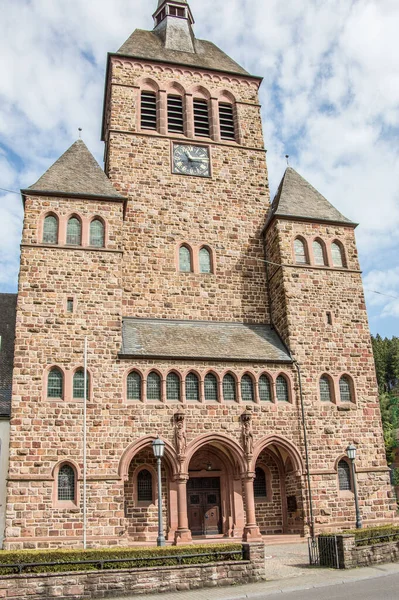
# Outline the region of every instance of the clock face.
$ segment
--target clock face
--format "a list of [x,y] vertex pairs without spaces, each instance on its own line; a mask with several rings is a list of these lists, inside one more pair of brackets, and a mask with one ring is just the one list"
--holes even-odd
[[209,148],[201,146],[196,146],[184,144],[175,144],[173,147],[173,172],[179,174],[197,176],[210,176],[210,165]]

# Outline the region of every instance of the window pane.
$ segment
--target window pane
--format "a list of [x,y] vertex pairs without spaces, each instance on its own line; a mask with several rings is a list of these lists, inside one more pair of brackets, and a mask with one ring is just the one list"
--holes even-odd
[[186,378],[185,384],[186,388],[186,401],[199,401],[199,381],[197,376],[193,373],[189,373]]
[[137,480],[137,497],[139,502],[152,502],[153,497],[152,488],[152,476],[149,471],[144,469],[138,473]]
[[260,401],[267,401],[271,402],[272,401],[271,394],[270,382],[267,376],[266,375],[262,375],[259,380],[259,397]]
[[127,378],[127,400],[136,400],[141,401],[141,394],[142,380],[140,374],[136,372],[130,372]]
[[184,246],[182,246],[179,250],[179,268],[180,272],[190,272],[192,271],[191,264],[191,254],[188,248]]
[[248,375],[244,375],[241,380],[241,391],[242,401],[244,402],[248,401],[249,402],[253,402],[254,400],[254,394],[253,383],[252,378]]
[[52,244],[56,244],[58,241],[58,221],[55,216],[50,215],[45,218],[44,222],[43,233],[43,243]]
[[351,491],[351,487],[350,466],[346,460],[341,460],[338,465],[338,473],[339,485],[339,489],[343,491]]
[[102,221],[98,219],[94,219],[90,224],[90,245],[97,247],[104,247],[104,225]]
[[161,401],[161,379],[159,375],[155,372],[151,372],[147,378],[147,400]]
[[289,401],[288,388],[287,379],[283,376],[279,376],[276,381],[276,391],[277,399],[278,401],[287,402]]
[[302,240],[298,239],[297,238],[294,242],[295,259],[297,264],[307,264],[307,258],[305,248],[305,246]]
[[347,377],[343,376],[340,380],[339,384],[340,390],[340,398],[341,402],[350,402],[352,401],[351,388],[349,379]]
[[332,256],[333,266],[338,267],[343,267],[343,261],[342,252],[340,247],[337,243],[333,243],[331,246],[331,250]]
[[255,471],[254,488],[254,498],[266,498],[267,494],[266,478],[265,473],[263,469],[258,467]]
[[[84,399],[84,372],[82,369],[75,372],[73,379],[73,399]],[[87,379],[86,377],[87,385],[87,398],[89,395],[89,376],[87,372]]]
[[330,402],[332,401],[331,397],[331,393],[330,380],[326,377],[321,377],[320,380],[319,384],[320,390],[320,397],[321,401],[326,402]]
[[202,273],[211,273],[211,258],[209,250],[203,247],[200,251],[199,255],[200,271]]
[[319,242],[315,241],[313,243],[313,251],[315,263],[315,265],[321,266],[325,265],[325,261],[323,249],[322,245]]
[[74,309],[74,302],[73,298],[68,298],[67,301],[67,312],[72,313],[73,313]]
[[81,225],[80,221],[76,217],[72,217],[68,222],[67,227],[67,238],[66,243],[72,245],[81,245]]
[[59,369],[55,368],[50,371],[48,377],[47,398],[63,398],[63,375]]
[[73,468],[69,465],[63,465],[60,469],[58,475],[58,501],[75,501],[75,474]]
[[170,373],[167,377],[166,383],[167,395],[167,400],[180,401],[180,380],[179,376],[175,373]]
[[226,374],[224,377],[223,382],[223,396],[225,401],[236,401],[236,381],[234,377],[230,374]]
[[204,386],[205,398],[206,401],[218,401],[218,384],[216,376],[212,374],[207,374],[205,378]]

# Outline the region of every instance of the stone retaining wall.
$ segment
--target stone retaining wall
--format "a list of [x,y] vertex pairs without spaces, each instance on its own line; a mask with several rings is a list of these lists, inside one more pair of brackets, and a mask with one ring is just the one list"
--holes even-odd
[[364,546],[356,547],[355,542],[355,537],[352,535],[339,535],[337,538],[339,557],[339,565],[341,569],[347,569],[352,568],[392,562],[399,562],[399,541],[381,543],[368,546]]
[[94,571],[78,573],[72,572],[59,574],[21,575],[1,576],[0,581],[0,597],[9,600],[20,600],[25,597],[31,600],[57,600],[68,599],[79,600],[161,592],[168,592],[247,583],[258,581],[265,577],[265,553],[264,544],[243,544],[245,561],[230,561],[197,565],[158,567],[135,569],[124,569],[109,571]]

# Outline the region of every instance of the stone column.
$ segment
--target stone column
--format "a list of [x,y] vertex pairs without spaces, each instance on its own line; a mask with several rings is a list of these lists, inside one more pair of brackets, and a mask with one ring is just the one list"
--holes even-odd
[[187,93],[185,97],[185,113],[184,111],[185,119],[185,135],[189,138],[195,138],[194,125],[193,99],[193,94]]
[[213,140],[217,142],[221,141],[220,131],[219,108],[219,103],[217,98],[212,97],[210,103],[210,135]]
[[178,527],[175,533],[175,545],[192,541],[191,532],[188,526],[187,503],[187,487],[188,475],[181,474],[176,478],[177,492],[177,505],[178,523]]
[[158,129],[160,134],[166,135],[168,131],[167,112],[167,94],[166,90],[160,90],[159,93],[158,115],[159,125]]
[[259,529],[256,523],[254,494],[253,483],[255,475],[253,472],[247,472],[242,478],[244,486],[245,494],[246,523],[244,528],[243,539],[245,541],[261,541],[262,537]]

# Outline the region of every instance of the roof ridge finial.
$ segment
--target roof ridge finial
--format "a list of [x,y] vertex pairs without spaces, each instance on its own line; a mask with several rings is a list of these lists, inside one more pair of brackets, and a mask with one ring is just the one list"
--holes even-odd
[[82,139],[82,128],[80,127],[78,128],[79,134],[79,139]]
[[290,166],[289,159],[290,156],[287,154],[285,156],[287,163],[288,168]]

